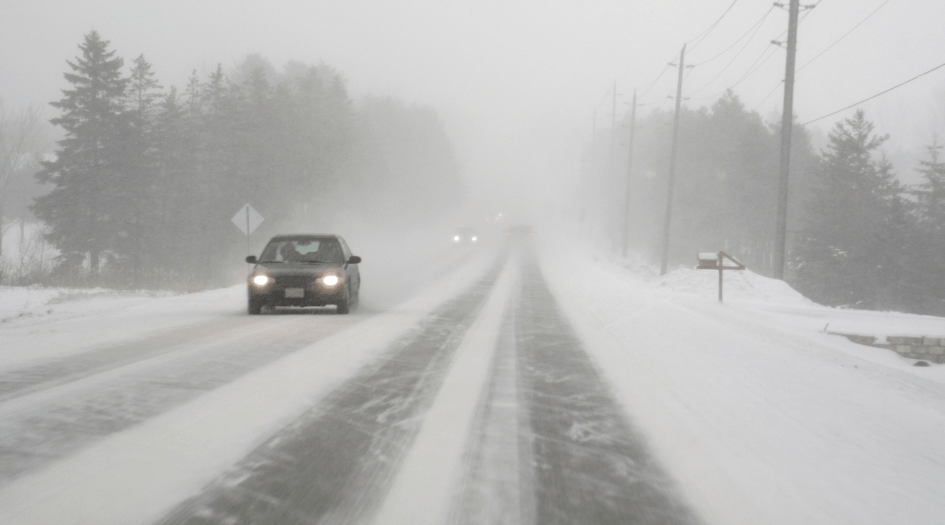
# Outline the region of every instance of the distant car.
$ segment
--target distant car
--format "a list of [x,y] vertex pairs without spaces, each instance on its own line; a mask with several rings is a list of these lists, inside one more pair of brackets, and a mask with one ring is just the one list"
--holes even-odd
[[454,232],[453,241],[456,244],[473,244],[479,242],[479,235],[475,228],[468,227],[460,227]]
[[255,265],[248,278],[248,314],[259,315],[265,306],[307,307],[336,305],[338,314],[346,314],[358,303],[360,283],[359,265],[361,258],[352,254],[347,244],[341,236],[335,235],[278,235],[271,239],[258,259],[251,255],[245,261]]
[[506,236],[511,238],[522,239],[532,237],[535,235],[535,231],[530,225],[522,224],[510,225],[506,230]]

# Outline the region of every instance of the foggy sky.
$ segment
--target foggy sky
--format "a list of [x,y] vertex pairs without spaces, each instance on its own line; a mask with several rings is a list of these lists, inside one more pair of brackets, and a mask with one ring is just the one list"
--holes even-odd
[[[684,94],[690,107],[709,105],[728,87],[735,83],[787,28],[787,11],[775,7],[737,60],[727,65],[745,40],[724,56],[705,62],[729,46],[772,7],[770,1],[740,0],[703,42],[695,39],[732,4],[732,0],[492,0],[460,1],[430,0],[158,0],[1,0],[0,5],[0,97],[14,107],[31,103],[48,107],[66,85],[62,75],[86,32],[97,29],[127,61],[144,53],[164,85],[182,87],[193,69],[204,75],[219,63],[230,69],[248,53],[259,53],[280,68],[289,60],[332,65],[346,77],[352,95],[394,95],[409,102],[433,106],[443,116],[464,162],[468,179],[524,190],[554,171],[560,178],[578,170],[581,143],[590,136],[592,123],[609,128],[612,111],[611,87],[617,82],[618,114],[626,112],[633,88],[643,89],[664,72],[640,101],[649,105],[640,108],[671,107],[676,71],[665,67],[688,41],[687,64],[696,64],[686,78]],[[795,111],[802,123],[862,99],[945,62],[945,3],[938,0],[891,0],[864,24],[797,74]],[[945,132],[943,107],[933,105],[933,95],[945,104],[945,68],[865,106],[880,132],[892,134],[896,145],[924,145],[935,131]],[[862,20],[886,0],[804,0],[818,6],[801,22],[797,66],[802,66]],[[784,50],[771,49],[772,56],[734,88],[749,108],[775,119],[781,108]],[[815,124],[826,131],[842,115]]]

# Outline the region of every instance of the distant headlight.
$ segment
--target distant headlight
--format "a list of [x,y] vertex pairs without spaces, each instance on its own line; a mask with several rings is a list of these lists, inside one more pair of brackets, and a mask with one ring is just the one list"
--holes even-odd
[[265,275],[260,274],[253,277],[252,280],[253,283],[258,286],[265,286],[269,281],[269,277]]
[[339,284],[340,280],[338,276],[333,274],[329,274],[322,278],[322,283],[327,286],[333,287]]
[[461,236],[457,235],[452,239],[456,242],[458,242],[460,241],[460,237]]
[[478,241],[477,240],[477,237],[475,236],[474,236],[470,239],[474,242]]

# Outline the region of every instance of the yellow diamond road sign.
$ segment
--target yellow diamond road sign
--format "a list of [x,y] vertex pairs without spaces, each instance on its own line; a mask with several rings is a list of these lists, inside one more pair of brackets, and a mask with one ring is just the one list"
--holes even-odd
[[244,234],[249,235],[264,221],[263,217],[251,206],[248,203],[236,213],[231,220]]

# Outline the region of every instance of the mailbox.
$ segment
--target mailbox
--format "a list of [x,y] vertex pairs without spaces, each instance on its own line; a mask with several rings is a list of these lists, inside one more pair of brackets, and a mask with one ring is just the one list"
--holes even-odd
[[718,269],[719,256],[717,253],[713,253],[698,253],[698,264],[697,269],[710,269],[714,270]]
[[[723,302],[723,270],[744,270],[745,266],[724,252],[721,251],[717,253],[704,252],[698,254],[698,264],[697,269],[717,270],[719,273],[719,302]],[[735,265],[725,265],[724,261],[727,259]]]

